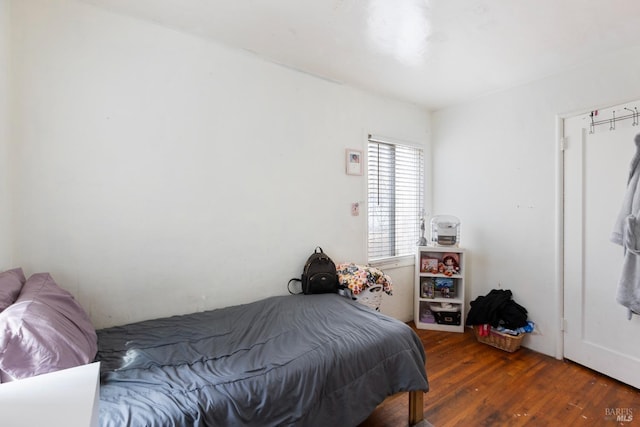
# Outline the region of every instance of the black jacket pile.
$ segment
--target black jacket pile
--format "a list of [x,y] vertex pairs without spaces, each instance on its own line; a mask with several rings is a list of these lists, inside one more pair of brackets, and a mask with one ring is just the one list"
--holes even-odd
[[509,290],[501,290],[493,289],[485,296],[480,296],[470,303],[471,307],[466,320],[466,325],[476,325],[489,324],[493,327],[503,326],[508,329],[516,329],[527,325],[527,310],[512,299],[512,292]]

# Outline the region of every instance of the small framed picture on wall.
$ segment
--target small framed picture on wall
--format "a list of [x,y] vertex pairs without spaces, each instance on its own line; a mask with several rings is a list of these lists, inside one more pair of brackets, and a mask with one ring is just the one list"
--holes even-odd
[[362,151],[353,149],[346,149],[346,173],[349,175],[362,175],[363,171],[363,162]]

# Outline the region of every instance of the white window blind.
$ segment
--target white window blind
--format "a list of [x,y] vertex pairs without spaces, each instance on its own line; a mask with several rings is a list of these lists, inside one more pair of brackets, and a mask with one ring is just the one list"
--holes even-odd
[[416,147],[378,140],[370,135],[368,147],[368,255],[369,261],[414,254],[416,243],[420,237],[419,221],[424,208],[424,169],[423,150]]

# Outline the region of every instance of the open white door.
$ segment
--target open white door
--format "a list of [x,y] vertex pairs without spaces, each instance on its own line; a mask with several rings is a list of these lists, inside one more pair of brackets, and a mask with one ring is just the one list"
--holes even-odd
[[[585,115],[564,120],[565,147],[564,156],[564,257],[564,357],[640,389],[640,315],[627,320],[627,309],[616,303],[615,297],[623,259],[623,248],[608,241],[623,200],[631,161],[635,151],[634,139],[640,128],[632,118],[591,126],[591,116]],[[623,107],[640,109],[640,102],[600,111],[595,122],[631,114]]]

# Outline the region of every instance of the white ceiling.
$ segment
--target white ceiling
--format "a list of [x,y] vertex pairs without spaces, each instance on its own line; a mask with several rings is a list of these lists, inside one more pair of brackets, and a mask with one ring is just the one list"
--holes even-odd
[[215,40],[229,46],[246,50],[273,62],[325,78],[435,109],[546,77],[583,63],[593,57],[640,44],[640,0],[251,0],[81,0],[118,13],[156,22],[162,25]]

